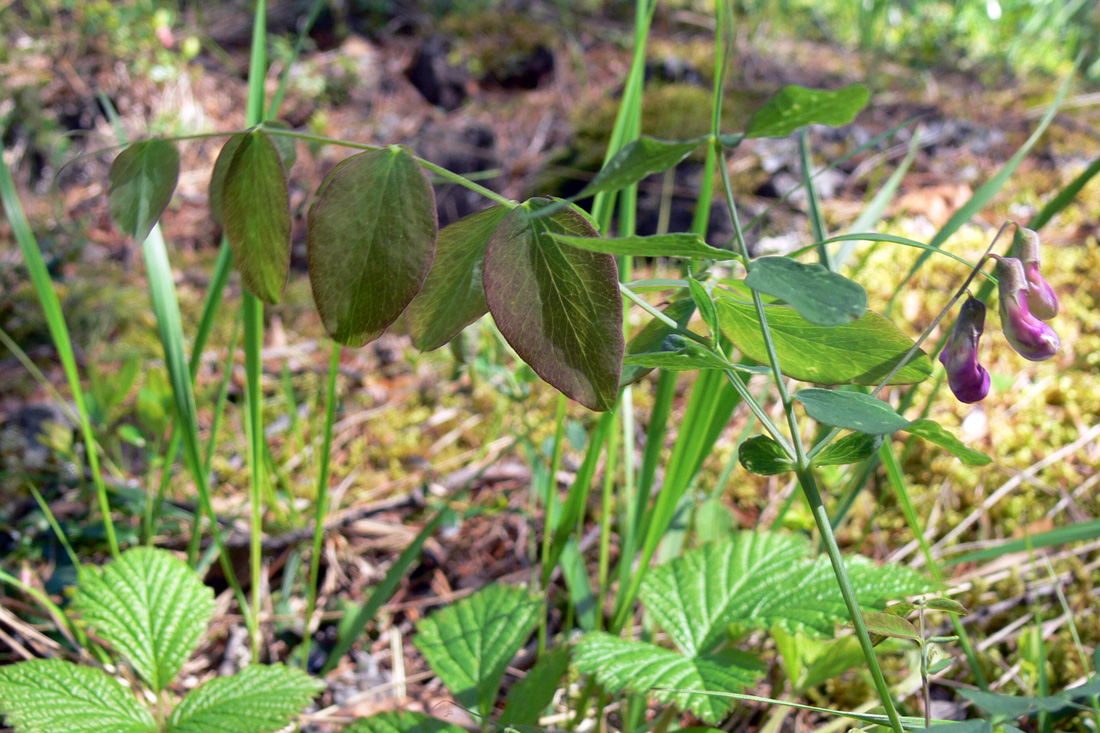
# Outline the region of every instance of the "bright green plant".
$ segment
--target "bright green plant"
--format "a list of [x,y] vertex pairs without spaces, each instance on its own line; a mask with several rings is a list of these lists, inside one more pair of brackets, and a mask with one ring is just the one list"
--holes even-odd
[[134,673],[128,686],[99,667],[85,666],[57,658],[20,662],[0,669],[0,709],[18,733],[73,733],[110,730],[125,733],[199,733],[212,730],[232,730],[241,733],[267,733],[281,729],[293,721],[323,685],[298,670],[278,665],[250,665],[234,676],[216,678],[187,693],[177,704],[171,704],[170,687],[204,635],[214,612],[213,591],[204,585],[187,565],[166,551],[149,548],[133,548],[101,568],[83,567],[68,615],[74,628],[86,630]]

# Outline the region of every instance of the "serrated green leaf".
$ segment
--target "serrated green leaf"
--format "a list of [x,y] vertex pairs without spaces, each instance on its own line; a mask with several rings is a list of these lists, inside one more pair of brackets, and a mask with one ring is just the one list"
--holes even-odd
[[742,442],[738,450],[738,460],[743,467],[751,473],[764,476],[777,475],[794,470],[794,465],[782,446],[769,436],[758,435],[749,438]]
[[324,684],[298,669],[279,665],[253,665],[232,676],[212,679],[188,694],[175,709],[170,717],[166,733],[271,733],[282,729],[295,720],[317,693],[324,689]]
[[555,204],[549,199],[532,199],[508,214],[490,238],[486,252],[483,279],[488,306],[502,334],[519,356],[542,378],[569,397],[592,410],[603,411],[612,409],[617,395],[624,351],[622,323],[623,309],[615,260],[609,255],[585,251],[556,242],[551,233],[590,237],[597,233],[586,219],[567,207],[542,218],[527,215]]
[[175,146],[168,141],[154,139],[136,143],[126,148],[114,159],[109,172],[109,185],[108,200],[110,213],[115,224],[124,234],[133,236],[138,245],[144,241],[167,207],[178,181],[180,166],[179,154]]
[[[914,344],[891,321],[869,310],[857,321],[830,327],[813,325],[790,306],[765,306],[770,330],[783,373],[791,378],[819,384],[853,384],[875,385],[889,373]],[[754,305],[724,295],[716,300],[723,334],[751,359],[763,363],[769,360]],[[932,365],[924,351],[919,351],[891,380],[890,384],[910,384],[922,381],[932,374]]]
[[98,571],[87,569],[82,571],[72,606],[79,619],[122,656],[154,690],[161,691],[170,684],[205,632],[214,609],[214,592],[202,583],[189,567],[166,551],[139,546],[127,551]]
[[534,629],[541,606],[523,589],[498,583],[486,587],[474,594],[428,616],[418,624],[414,644],[424,655],[430,667],[450,689],[461,706],[479,711],[484,717],[489,715],[506,667]]
[[353,156],[334,169],[326,178],[308,215],[308,249],[309,275],[316,304],[328,333],[339,343],[359,347],[381,335],[395,321],[418,292],[427,277],[435,255],[438,225],[432,188],[420,165],[403,149],[395,146]]
[[821,124],[840,126],[849,124],[866,105],[870,95],[867,87],[858,84],[833,91],[811,89],[795,85],[786,86],[773,96],[755,113],[748,126],[745,136],[750,138],[765,137],[783,138],[789,135],[799,128],[811,124]]
[[815,687],[851,669],[864,666],[866,662],[857,637],[849,635],[827,640],[814,639],[802,634],[791,634],[780,628],[773,628],[771,634],[782,657],[787,676],[795,690],[802,691]]
[[968,465],[979,466],[989,464],[992,459],[988,456],[980,452],[967,447],[953,434],[931,419],[924,418],[911,422],[904,430],[910,433],[942,447]]
[[343,729],[342,733],[466,733],[465,729],[442,720],[423,713],[406,711],[390,711],[361,719]]
[[707,244],[701,235],[695,233],[671,233],[662,235],[634,236],[614,238],[588,237],[559,234],[552,234],[553,238],[567,245],[591,251],[617,255],[624,255],[644,257],[673,257],[689,259],[724,260],[740,259],[738,254],[729,250],[720,249]]
[[875,636],[898,638],[921,642],[920,633],[912,623],[901,617],[893,614],[864,611],[863,619],[869,633]]
[[910,422],[900,415],[886,402],[868,394],[813,388],[799,391],[793,395],[794,399],[802,403],[810,417],[825,425],[853,430],[872,435],[887,435],[908,427]]
[[868,435],[864,433],[854,432],[830,444],[813,458],[813,466],[843,465],[861,462],[875,454],[885,439],[881,436]]
[[658,701],[674,703],[679,709],[691,712],[706,722],[715,723],[722,719],[735,703],[734,699],[658,689],[671,688],[704,692],[738,692],[755,683],[761,675],[760,666],[749,666],[747,656],[714,655],[709,657],[688,656],[644,642],[627,640],[602,632],[589,632],[577,644],[574,654],[574,663],[578,670],[593,675],[606,689],[617,692],[627,691],[650,696]]
[[[244,287],[250,293],[264,302],[275,304],[280,301],[289,276],[291,222],[288,191],[285,173],[277,148],[263,132],[257,130],[244,134],[232,149],[232,156],[226,169],[220,195],[220,213],[225,233]],[[231,137],[218,159],[226,154],[234,141]]]
[[[675,344],[667,344],[666,339],[677,332],[660,319],[654,318],[633,336],[625,348],[626,357],[660,351],[669,346],[675,346]],[[696,309],[692,299],[682,299],[668,304],[661,312],[685,329]],[[625,357],[620,379],[620,387],[634,383],[654,368],[631,364]]]
[[542,655],[525,677],[514,685],[509,692],[506,705],[497,723],[503,726],[516,726],[520,725],[537,726],[542,713],[558,691],[560,683],[568,667],[570,649],[566,646],[561,646]]
[[[789,631],[828,636],[848,614],[827,557],[810,558],[810,542],[802,536],[767,533],[740,532],[727,542],[705,545],[650,571],[643,584],[639,598],[661,628],[668,632],[678,648],[688,654],[706,653],[726,639],[732,623],[744,628],[783,628]],[[910,569],[894,565],[878,566],[857,556],[845,561],[860,604],[869,609],[880,609],[889,600],[926,591],[929,584]]]
[[464,328],[488,311],[482,276],[486,246],[490,237],[510,210],[506,206],[498,205],[463,218],[445,227],[439,232],[434,261],[421,289],[409,304],[405,312],[405,319],[414,344],[420,351],[428,351],[438,348],[451,340]]
[[155,722],[148,710],[139,703],[132,692],[98,669],[79,666],[63,660],[31,660],[0,667],[0,710],[18,733],[99,733],[104,730],[113,733],[151,733],[157,730]]
[[750,288],[781,299],[793,307],[810,323],[823,326],[838,326],[860,318],[867,310],[867,294],[861,285],[816,263],[806,264],[787,257],[763,257],[753,261],[751,270],[744,282]]
[[689,140],[675,141],[664,140],[643,136],[629,143],[607,163],[588,185],[573,198],[578,199],[588,197],[602,191],[618,190],[638,182],[652,174],[664,171],[678,164],[708,138],[702,137]]

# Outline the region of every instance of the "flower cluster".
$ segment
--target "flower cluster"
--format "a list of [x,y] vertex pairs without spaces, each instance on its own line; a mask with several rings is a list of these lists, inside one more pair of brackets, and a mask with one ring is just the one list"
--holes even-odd
[[[996,260],[995,270],[998,281],[1000,318],[1006,339],[1021,356],[1032,361],[1042,361],[1052,358],[1060,348],[1060,338],[1046,322],[1058,314],[1059,303],[1054,291],[1040,273],[1039,238],[1036,232],[1020,227],[1016,250],[1017,257],[1003,257],[992,255]],[[984,329],[985,304],[970,296],[962,307],[957,322],[939,358],[946,368],[950,388],[959,400],[966,403],[978,402],[988,394],[990,383],[988,372],[978,363],[978,344]]]

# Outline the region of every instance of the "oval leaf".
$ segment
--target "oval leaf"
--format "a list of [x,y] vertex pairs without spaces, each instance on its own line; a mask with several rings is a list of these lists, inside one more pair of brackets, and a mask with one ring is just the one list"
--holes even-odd
[[568,245],[586,250],[611,254],[650,257],[676,257],[690,259],[728,260],[741,258],[737,253],[708,245],[701,236],[695,233],[671,233],[671,234],[609,238],[554,235],[555,239]]
[[838,126],[849,124],[866,105],[869,100],[869,90],[864,86],[858,84],[834,91],[811,89],[795,85],[786,86],[765,103],[754,115],[744,136],[751,138],[758,137],[784,138],[799,128],[811,124],[823,124]]
[[622,323],[622,303],[615,260],[610,255],[585,251],[558,243],[551,234],[594,237],[595,231],[586,219],[567,207],[537,219],[528,213],[554,204],[550,199],[534,199],[508,213],[488,242],[483,277],[488,307],[506,340],[539,376],[571,398],[592,410],[610,410],[616,399],[624,351]]
[[766,476],[775,475],[794,470],[794,466],[781,445],[768,436],[758,435],[747,439],[739,446],[738,459],[742,466],[751,473]]
[[863,286],[818,264],[805,264],[787,257],[762,257],[752,262],[752,269],[745,280],[745,285],[753,289],[781,299],[792,306],[809,322],[823,326],[839,326],[859,318],[865,313],[867,306],[867,296]]
[[874,455],[883,442],[883,437],[856,432],[848,435],[830,444],[815,457],[812,462],[814,466],[844,465],[860,462]]
[[108,200],[110,213],[117,227],[125,234],[132,235],[137,243],[143,243],[166,208],[178,181],[180,166],[179,154],[174,145],[166,141],[154,139],[136,143],[123,150],[114,160],[109,172],[109,185]]
[[700,145],[707,137],[678,141],[663,140],[650,137],[641,137],[629,143],[605,165],[594,178],[574,199],[584,198],[602,191],[618,190],[638,182],[652,174],[664,171],[678,164]]
[[905,619],[894,615],[869,611],[864,611],[863,618],[867,629],[873,636],[899,638],[921,642],[921,637],[919,631],[912,623]]
[[240,133],[232,136],[224,143],[215,162],[208,188],[208,196],[212,219],[220,225],[224,225],[222,211],[224,203],[224,193],[225,181],[231,161],[241,143],[246,137],[248,133]]
[[[777,355],[784,374],[795,379],[820,384],[852,384],[874,385],[884,378],[914,345],[889,319],[869,310],[855,321],[838,326],[826,327],[810,323],[793,308],[785,306],[766,306],[766,312]],[[762,363],[769,361],[754,305],[724,296],[717,299],[720,325],[723,333],[749,358]],[[925,380],[932,372],[931,362],[923,351],[918,351],[891,380],[890,384],[911,384]]]
[[806,389],[795,393],[794,398],[803,404],[810,417],[826,425],[854,430],[871,435],[884,435],[906,429],[910,423],[885,402],[868,394],[821,389]]
[[507,207],[499,205],[463,218],[442,229],[439,233],[434,262],[422,288],[409,304],[405,314],[406,322],[414,344],[420,351],[430,351],[447,343],[464,328],[487,312],[482,275],[486,245],[489,238],[509,211]]
[[245,134],[236,147],[226,171],[221,197],[221,211],[225,236],[231,249],[245,289],[260,300],[274,304],[280,302],[289,274],[291,220],[287,184],[282,162],[277,149],[263,132],[254,131]]
[[322,183],[319,194],[308,215],[308,252],[309,274],[315,300],[327,331],[338,343],[359,347],[379,336],[392,324],[419,291],[433,263],[438,229],[434,197],[429,181],[414,158],[397,146],[356,155],[335,168]]
[[904,429],[908,432],[938,445],[942,447],[968,465],[979,466],[988,464],[992,460],[989,456],[965,446],[959,439],[933,420],[925,418],[914,421]]

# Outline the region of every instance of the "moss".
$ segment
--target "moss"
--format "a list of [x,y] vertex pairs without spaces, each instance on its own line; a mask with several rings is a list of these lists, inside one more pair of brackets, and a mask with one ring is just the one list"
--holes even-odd
[[500,83],[506,83],[520,72],[531,57],[541,49],[549,51],[559,46],[554,24],[540,22],[529,14],[487,11],[482,13],[451,14],[440,23],[440,31],[454,40],[450,61],[454,66],[465,65],[475,77]]

